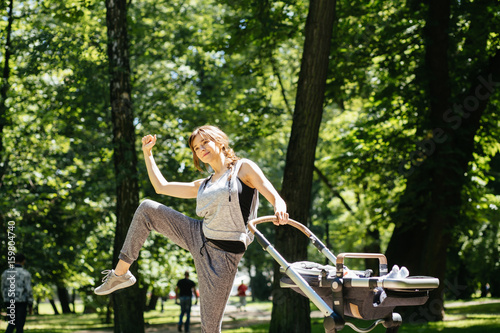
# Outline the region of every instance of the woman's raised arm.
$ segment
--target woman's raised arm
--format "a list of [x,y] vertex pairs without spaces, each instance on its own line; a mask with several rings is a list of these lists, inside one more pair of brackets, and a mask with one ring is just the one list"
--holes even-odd
[[168,182],[161,173],[156,163],[152,154],[152,149],[156,143],[156,135],[147,135],[142,138],[142,148],[149,178],[156,192],[156,193],[180,198],[196,198],[198,190],[203,180],[202,179],[191,182]]

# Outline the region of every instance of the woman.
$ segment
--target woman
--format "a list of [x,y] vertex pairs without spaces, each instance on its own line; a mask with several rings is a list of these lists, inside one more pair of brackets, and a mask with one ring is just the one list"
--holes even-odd
[[201,325],[202,331],[207,333],[220,332],[225,307],[230,294],[239,261],[253,237],[246,227],[247,222],[257,216],[258,191],[274,206],[277,218],[276,225],[286,224],[289,220],[285,203],[257,165],[248,159],[239,159],[229,146],[227,135],[215,126],[203,126],[194,130],[189,139],[189,145],[193,153],[194,165],[202,172],[201,164],[209,165],[214,172],[207,178],[187,183],[177,182],[168,182],[162,175],[153,158],[152,149],[156,142],[156,136],[148,135],[142,138],[142,148],[150,180],[157,193],[180,198],[197,198],[196,214],[204,220],[196,220],[154,201],[148,200],[143,201],[136,211],[119,257],[119,262],[114,270],[107,271],[102,285],[95,289],[96,294],[105,295],[134,284],[137,280],[128,270],[131,264],[138,258],[139,252],[151,230],[161,233],[192,254],[199,280]]

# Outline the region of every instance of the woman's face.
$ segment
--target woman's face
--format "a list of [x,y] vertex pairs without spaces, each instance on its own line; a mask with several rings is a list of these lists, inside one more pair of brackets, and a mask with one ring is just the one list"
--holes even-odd
[[208,138],[205,138],[198,134],[194,139],[192,144],[194,152],[200,161],[206,164],[208,164],[215,159],[220,159],[220,151],[221,153],[220,145],[212,141]]

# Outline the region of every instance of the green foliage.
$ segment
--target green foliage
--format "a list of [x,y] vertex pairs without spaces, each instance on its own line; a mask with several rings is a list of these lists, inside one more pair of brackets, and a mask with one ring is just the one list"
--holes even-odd
[[[347,2],[341,1],[338,7],[338,19],[334,34],[328,96],[329,101],[325,109],[316,166],[329,180],[328,187],[318,176],[313,213],[314,230],[321,234],[325,232],[324,224],[329,223],[330,234],[326,236],[335,252],[363,251],[375,243],[383,253],[391,236],[393,218],[406,184],[405,176],[413,153],[425,151],[421,144],[432,137],[428,124],[428,102],[425,98],[426,82],[423,78],[425,9],[416,2],[395,1]],[[475,155],[468,171],[469,182],[462,195],[464,204],[459,222],[454,231],[455,247],[450,250],[450,278],[461,274],[472,285],[468,291],[470,296],[479,286],[495,279],[496,268],[498,260],[498,232],[497,211],[498,191],[491,191],[496,185],[493,169],[489,164],[492,157],[498,154],[498,135],[490,135],[498,130],[498,91],[491,97],[475,142]],[[462,104],[467,92],[477,79],[478,72],[498,49],[498,19],[493,4],[483,1],[454,3],[450,36],[450,76],[455,101]],[[424,205],[428,200],[409,193],[409,201],[423,200]],[[483,25],[479,22],[487,15],[489,19]],[[413,160],[414,166],[418,167],[422,160]],[[472,263],[470,258],[485,258]],[[465,267],[466,273],[457,267]]]
[[395,211],[399,196],[404,188],[405,181],[398,169],[406,151],[413,148],[407,137],[414,135],[413,110],[421,105],[413,104],[411,99],[418,101],[414,90],[419,88],[414,82],[417,64],[422,54],[418,32],[422,27],[422,20],[412,15],[402,1],[390,2],[376,1],[368,3],[364,2],[341,2],[338,9],[338,20],[334,31],[331,70],[316,166],[329,179],[329,186],[318,186],[312,220],[319,225],[330,223],[330,237],[335,252],[357,251],[362,252],[372,248],[384,251],[392,231],[390,214]]
[[[91,288],[100,280],[100,271],[109,268],[115,223],[115,201],[104,4],[101,0],[16,2],[7,109],[8,122],[0,136],[4,145],[1,168],[7,167],[0,180],[0,220],[16,222],[16,249],[26,254],[39,297],[49,297],[55,284],[80,289],[89,304],[93,303]],[[154,157],[168,181],[189,181],[207,176],[192,168],[192,157],[186,141],[193,128],[210,122],[227,131],[237,154],[257,162],[274,185],[280,189],[301,56],[308,1],[131,1],[128,9],[134,109],[138,152],[142,135],[151,133],[159,135]],[[311,230],[325,240],[334,253],[377,248],[383,252],[392,233],[394,213],[406,183],[401,167],[418,148],[417,143],[432,136],[426,125],[429,108],[425,96],[426,83],[423,77],[425,16],[419,1],[342,1],[338,0],[324,113],[315,164],[329,182],[329,187],[316,173]],[[450,250],[450,274],[462,273],[469,296],[488,281],[499,287],[499,150],[499,100],[497,91],[491,97],[474,143],[475,153],[469,166],[460,222],[453,231],[455,242]],[[449,68],[454,101],[463,102],[465,90],[477,79],[478,71],[500,49],[498,4],[486,1],[462,1],[453,3]],[[163,237],[152,232],[141,254],[140,267],[144,285],[164,295],[185,269],[193,265],[188,255]],[[196,218],[194,201],[157,196],[150,184],[139,153],[139,179],[142,198],[152,198]],[[271,277],[273,259],[256,244],[251,245],[241,264],[263,281]],[[6,20],[0,20],[0,62],[3,66]],[[261,197],[260,215],[273,215],[273,208]],[[264,224],[261,229],[270,241],[274,242],[274,226]],[[324,258],[312,249],[309,259],[322,262]],[[3,230],[0,245],[5,254],[7,239]],[[0,12],[6,17],[6,1],[0,1]]]
[[[2,137],[5,143],[6,154],[9,158],[8,171],[3,179],[0,205],[3,219],[16,221],[16,247],[18,252],[24,252],[28,259],[28,268],[32,271],[35,284],[79,287],[90,282],[89,275],[93,270],[86,262],[85,252],[89,243],[88,238],[96,229],[97,221],[107,218],[112,185],[101,180],[114,177],[109,171],[110,152],[106,134],[108,128],[107,117],[102,111],[106,106],[107,95],[101,95],[105,90],[104,55],[92,43],[96,44],[103,29],[94,18],[90,8],[79,7],[80,3],[65,2],[66,8],[58,3],[45,2],[41,5],[33,1],[30,6],[16,7],[16,31],[13,39],[16,68],[10,80],[9,98],[6,102],[11,126],[5,128]],[[55,15],[47,15],[51,10]],[[104,234],[100,241],[105,242]],[[1,238],[4,247],[5,238]]]

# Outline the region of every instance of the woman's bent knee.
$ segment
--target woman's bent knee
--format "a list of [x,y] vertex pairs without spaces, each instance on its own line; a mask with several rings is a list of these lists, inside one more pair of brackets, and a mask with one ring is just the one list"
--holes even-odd
[[156,210],[160,204],[150,199],[146,199],[142,201],[136,211],[139,212],[146,212],[152,210]]

